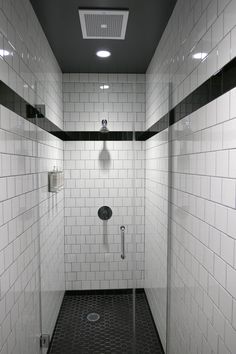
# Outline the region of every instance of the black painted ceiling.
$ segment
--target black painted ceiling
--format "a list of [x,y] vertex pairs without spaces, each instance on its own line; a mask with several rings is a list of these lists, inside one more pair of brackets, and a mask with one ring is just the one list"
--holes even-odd
[[[96,72],[125,73],[145,73],[175,5],[176,0],[30,0],[61,68],[62,72]],[[82,38],[81,30],[78,12],[78,7],[114,9],[129,8],[129,18],[125,40],[88,40]],[[96,57],[95,52],[101,48],[106,48],[110,50],[112,54],[110,58],[102,60]]]

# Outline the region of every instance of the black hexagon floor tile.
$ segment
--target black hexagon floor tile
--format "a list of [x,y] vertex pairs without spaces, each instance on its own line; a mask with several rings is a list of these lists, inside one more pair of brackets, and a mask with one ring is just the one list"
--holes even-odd
[[[133,315],[133,302],[132,291],[106,292],[66,292],[60,311],[49,351],[50,354],[147,354],[164,354],[160,342],[149,308],[144,291],[139,290],[136,294],[135,309],[135,334],[134,336]],[[89,322],[86,316],[90,313],[99,313],[100,319],[95,322]]]

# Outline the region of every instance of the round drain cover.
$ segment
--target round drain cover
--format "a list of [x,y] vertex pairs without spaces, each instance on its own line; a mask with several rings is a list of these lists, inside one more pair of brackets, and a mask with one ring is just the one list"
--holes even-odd
[[95,322],[99,320],[100,319],[100,315],[96,313],[91,313],[87,315],[87,320],[91,322]]

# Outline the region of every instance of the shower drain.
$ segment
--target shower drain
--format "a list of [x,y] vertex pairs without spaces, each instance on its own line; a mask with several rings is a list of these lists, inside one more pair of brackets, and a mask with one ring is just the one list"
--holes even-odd
[[87,320],[91,322],[95,322],[99,320],[100,319],[100,315],[96,313],[91,313],[87,315]]

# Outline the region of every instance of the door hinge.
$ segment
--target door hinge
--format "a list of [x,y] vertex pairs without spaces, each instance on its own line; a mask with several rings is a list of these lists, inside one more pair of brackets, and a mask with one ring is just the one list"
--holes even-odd
[[40,347],[43,348],[49,348],[50,340],[50,335],[46,334],[42,334],[40,337]]

